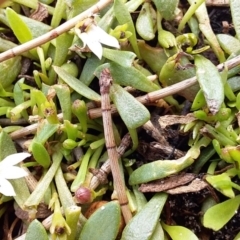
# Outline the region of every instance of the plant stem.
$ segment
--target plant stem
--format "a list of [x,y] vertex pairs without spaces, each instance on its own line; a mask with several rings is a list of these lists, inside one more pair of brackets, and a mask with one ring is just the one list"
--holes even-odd
[[116,190],[124,219],[127,224],[132,217],[132,215],[128,205],[128,199],[126,194],[125,187],[124,179],[122,178],[121,171],[119,163],[119,155],[118,155],[114,137],[111,113],[111,107],[109,94],[112,81],[112,78],[108,69],[104,69],[100,75],[99,83],[100,85],[101,100],[102,106],[101,105],[102,111],[103,124],[104,128],[105,142],[108,154],[110,160],[110,164]]

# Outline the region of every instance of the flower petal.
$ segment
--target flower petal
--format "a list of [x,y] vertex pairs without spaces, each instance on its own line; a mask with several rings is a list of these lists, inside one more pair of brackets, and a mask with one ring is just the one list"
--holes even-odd
[[83,48],[85,48],[89,40],[90,40],[88,34],[85,32],[81,33],[80,29],[75,29],[75,32],[80,39],[82,40],[83,44]]
[[10,179],[16,179],[24,177],[28,175],[28,174],[25,170],[20,167],[16,166],[13,166],[9,167],[3,171],[1,170],[0,172],[1,178]]
[[97,26],[93,25],[92,25],[90,29],[89,28],[88,32],[90,35],[90,37],[93,33],[94,30],[95,41],[97,36],[98,41],[103,44],[113,47],[117,48],[121,48],[120,47],[118,40],[114,37],[105,32],[104,30]]
[[16,194],[10,182],[5,179],[1,177],[0,180],[0,193],[1,193],[6,196],[15,196]]
[[28,153],[24,152],[20,153],[18,153],[12,154],[8,156],[0,162],[0,168],[4,168],[8,166],[12,166],[17,164],[18,163],[22,161],[26,158],[32,156]]
[[102,58],[103,49],[101,44],[99,42],[93,41],[89,41],[87,44],[90,50],[100,59]]

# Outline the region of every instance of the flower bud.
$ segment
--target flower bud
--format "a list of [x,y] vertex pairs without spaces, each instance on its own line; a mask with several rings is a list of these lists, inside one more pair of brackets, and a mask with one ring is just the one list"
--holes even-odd
[[93,198],[93,196],[92,191],[88,188],[84,187],[80,187],[76,190],[75,194],[75,198],[77,202],[77,203],[82,204],[84,204],[92,202]]

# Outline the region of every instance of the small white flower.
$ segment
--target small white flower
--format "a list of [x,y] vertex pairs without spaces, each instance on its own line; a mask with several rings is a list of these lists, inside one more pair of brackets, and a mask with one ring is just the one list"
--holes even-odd
[[15,196],[16,194],[11,183],[6,179],[16,179],[24,177],[28,175],[28,174],[25,170],[20,167],[16,166],[14,166],[26,158],[30,156],[30,155],[31,154],[22,152],[23,153],[19,153],[13,154],[8,156],[0,162],[0,193],[1,193],[6,196]]
[[107,45],[111,47],[120,48],[120,46],[117,39],[114,37],[110,35],[103,30],[92,22],[87,26],[84,29],[84,31],[81,31],[81,28],[77,27],[80,25],[76,25],[75,30],[75,32],[82,41],[83,43],[83,48],[87,47],[85,46],[87,45],[90,50],[100,59],[102,58],[103,50],[101,43],[102,44]]

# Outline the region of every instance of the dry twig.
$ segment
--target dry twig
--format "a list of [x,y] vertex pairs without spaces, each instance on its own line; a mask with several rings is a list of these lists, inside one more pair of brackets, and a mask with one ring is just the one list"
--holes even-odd
[[[94,170],[95,171],[94,175],[91,180],[90,184],[90,188],[94,190],[95,189],[101,184],[107,181],[107,175],[110,173],[111,169],[110,163],[110,159],[108,159],[101,167],[100,169]],[[123,138],[121,142],[121,143],[117,149],[118,157],[119,158],[122,156],[130,144],[131,140],[130,134],[126,134]]]
[[121,207],[125,222],[128,223],[132,216],[131,212],[128,205],[128,199],[126,193],[124,180],[122,176],[120,167],[119,162],[119,155],[118,155],[114,137],[113,130],[111,112],[111,107],[109,94],[110,90],[110,87],[112,83],[112,78],[108,69],[104,69],[100,75],[100,81],[99,79],[100,86],[101,100],[101,104],[103,123],[104,128],[105,142],[108,154],[110,160],[110,164],[114,182],[115,189],[117,193],[119,202]]

